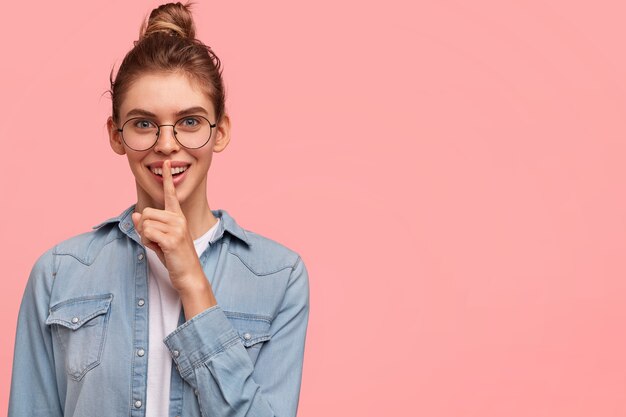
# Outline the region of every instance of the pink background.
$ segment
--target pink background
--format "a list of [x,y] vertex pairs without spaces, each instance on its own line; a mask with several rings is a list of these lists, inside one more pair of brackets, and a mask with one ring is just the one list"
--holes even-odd
[[[209,176],[210,207],[227,209],[244,227],[273,238],[302,253],[311,278],[311,314],[299,416],[626,416],[626,238],[626,118],[626,7],[621,1],[384,1],[267,2],[201,2],[194,8],[199,37],[213,47],[223,61],[234,137],[225,152],[215,156]],[[15,323],[22,292],[32,264],[45,249],[118,213],[135,201],[133,179],[125,160],[109,150],[104,122],[110,111],[108,76],[137,38],[141,20],[158,2],[9,2],[3,5],[0,139],[2,144],[0,283],[0,414],[6,414]]]

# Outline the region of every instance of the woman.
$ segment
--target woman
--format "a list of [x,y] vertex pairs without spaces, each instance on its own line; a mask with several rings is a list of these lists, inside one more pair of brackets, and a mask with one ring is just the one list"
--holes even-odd
[[224,108],[224,90],[218,57],[196,38],[189,5],[168,3],[153,10],[133,49],[126,56],[115,78],[111,74],[112,115],[107,121],[110,144],[115,153],[126,156],[136,182],[137,202],[117,216],[95,226],[93,231],[73,237],[51,248],[37,260],[29,277],[18,319],[9,410],[9,416],[296,416],[308,313],[308,274],[300,255],[280,244],[243,228],[224,210],[210,210],[207,198],[207,176],[213,152],[222,152],[230,141],[230,122]]

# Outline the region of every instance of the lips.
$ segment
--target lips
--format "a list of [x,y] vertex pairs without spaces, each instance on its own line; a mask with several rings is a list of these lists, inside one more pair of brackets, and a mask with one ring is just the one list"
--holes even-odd
[[[170,161],[170,165],[172,170],[172,175],[179,174],[183,172],[188,168],[189,168],[191,164],[183,161]],[[158,161],[147,165],[148,169],[155,174],[161,176],[162,174],[162,167],[165,161]]]
[[[171,168],[171,172],[172,176],[175,176],[180,174],[186,171],[189,167],[189,165],[185,165],[187,166],[183,166],[175,167]],[[156,168],[151,168],[152,173],[156,175],[162,176],[162,168],[158,168],[154,167]]]
[[[171,170],[173,182],[175,186],[182,182],[191,166],[189,163],[180,161],[171,161]],[[158,161],[147,166],[148,170],[152,173],[153,178],[158,182],[162,184],[163,182],[162,171],[163,161]]]

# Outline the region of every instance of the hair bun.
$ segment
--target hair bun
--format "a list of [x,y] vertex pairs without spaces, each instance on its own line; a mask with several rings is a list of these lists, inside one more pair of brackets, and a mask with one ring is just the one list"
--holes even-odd
[[140,34],[139,41],[158,32],[166,33],[172,36],[178,36],[184,38],[195,39],[195,27],[191,13],[190,7],[192,3],[188,3],[184,5],[179,2],[164,4],[152,10],[147,22],[144,22],[140,30]]

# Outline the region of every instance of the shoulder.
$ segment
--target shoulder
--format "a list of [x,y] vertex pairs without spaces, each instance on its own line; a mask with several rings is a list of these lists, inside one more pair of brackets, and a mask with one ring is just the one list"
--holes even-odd
[[93,230],[70,237],[56,244],[51,250],[52,254],[56,256],[69,256],[74,258],[83,264],[90,265],[96,258],[102,249],[110,243],[122,237],[121,232],[117,226],[117,223],[110,223]]
[[54,247],[51,247],[38,257],[34,263],[31,269],[28,282],[30,286],[41,287],[39,286],[50,287],[54,276],[55,270]]
[[30,273],[30,281],[51,281],[56,275],[58,271],[60,257],[67,256],[74,258],[83,264],[90,265],[100,251],[107,243],[117,238],[116,233],[111,233],[111,228],[105,228],[109,230],[100,229],[75,235],[59,242],[46,250],[35,260]]
[[229,246],[228,252],[239,259],[247,268],[257,275],[269,275],[287,269],[293,270],[302,260],[299,253],[283,244],[275,240],[247,229],[243,229],[248,242],[242,241],[234,238]]
[[295,311],[306,310],[309,302],[309,284],[308,273],[300,253],[278,241],[247,229],[242,228],[237,232],[240,238],[231,236],[223,242],[227,255],[220,277],[230,284],[222,286],[217,296],[223,308],[228,311],[245,312],[264,315],[270,317],[276,317],[282,311],[291,308]]
[[221,209],[212,212],[222,220],[221,228],[228,232],[232,236],[228,241],[228,250],[229,254],[236,258],[252,272],[257,276],[270,275],[286,270],[293,270],[299,262],[302,262],[300,254],[282,243],[258,233],[242,227],[226,210]]
[[86,265],[92,264],[104,247],[111,243],[124,237],[121,222],[128,223],[127,219],[132,212],[135,206],[131,205],[118,215],[110,218],[93,227],[92,230],[75,235],[59,242],[50,250],[52,255],[56,257],[73,257],[78,261]]

